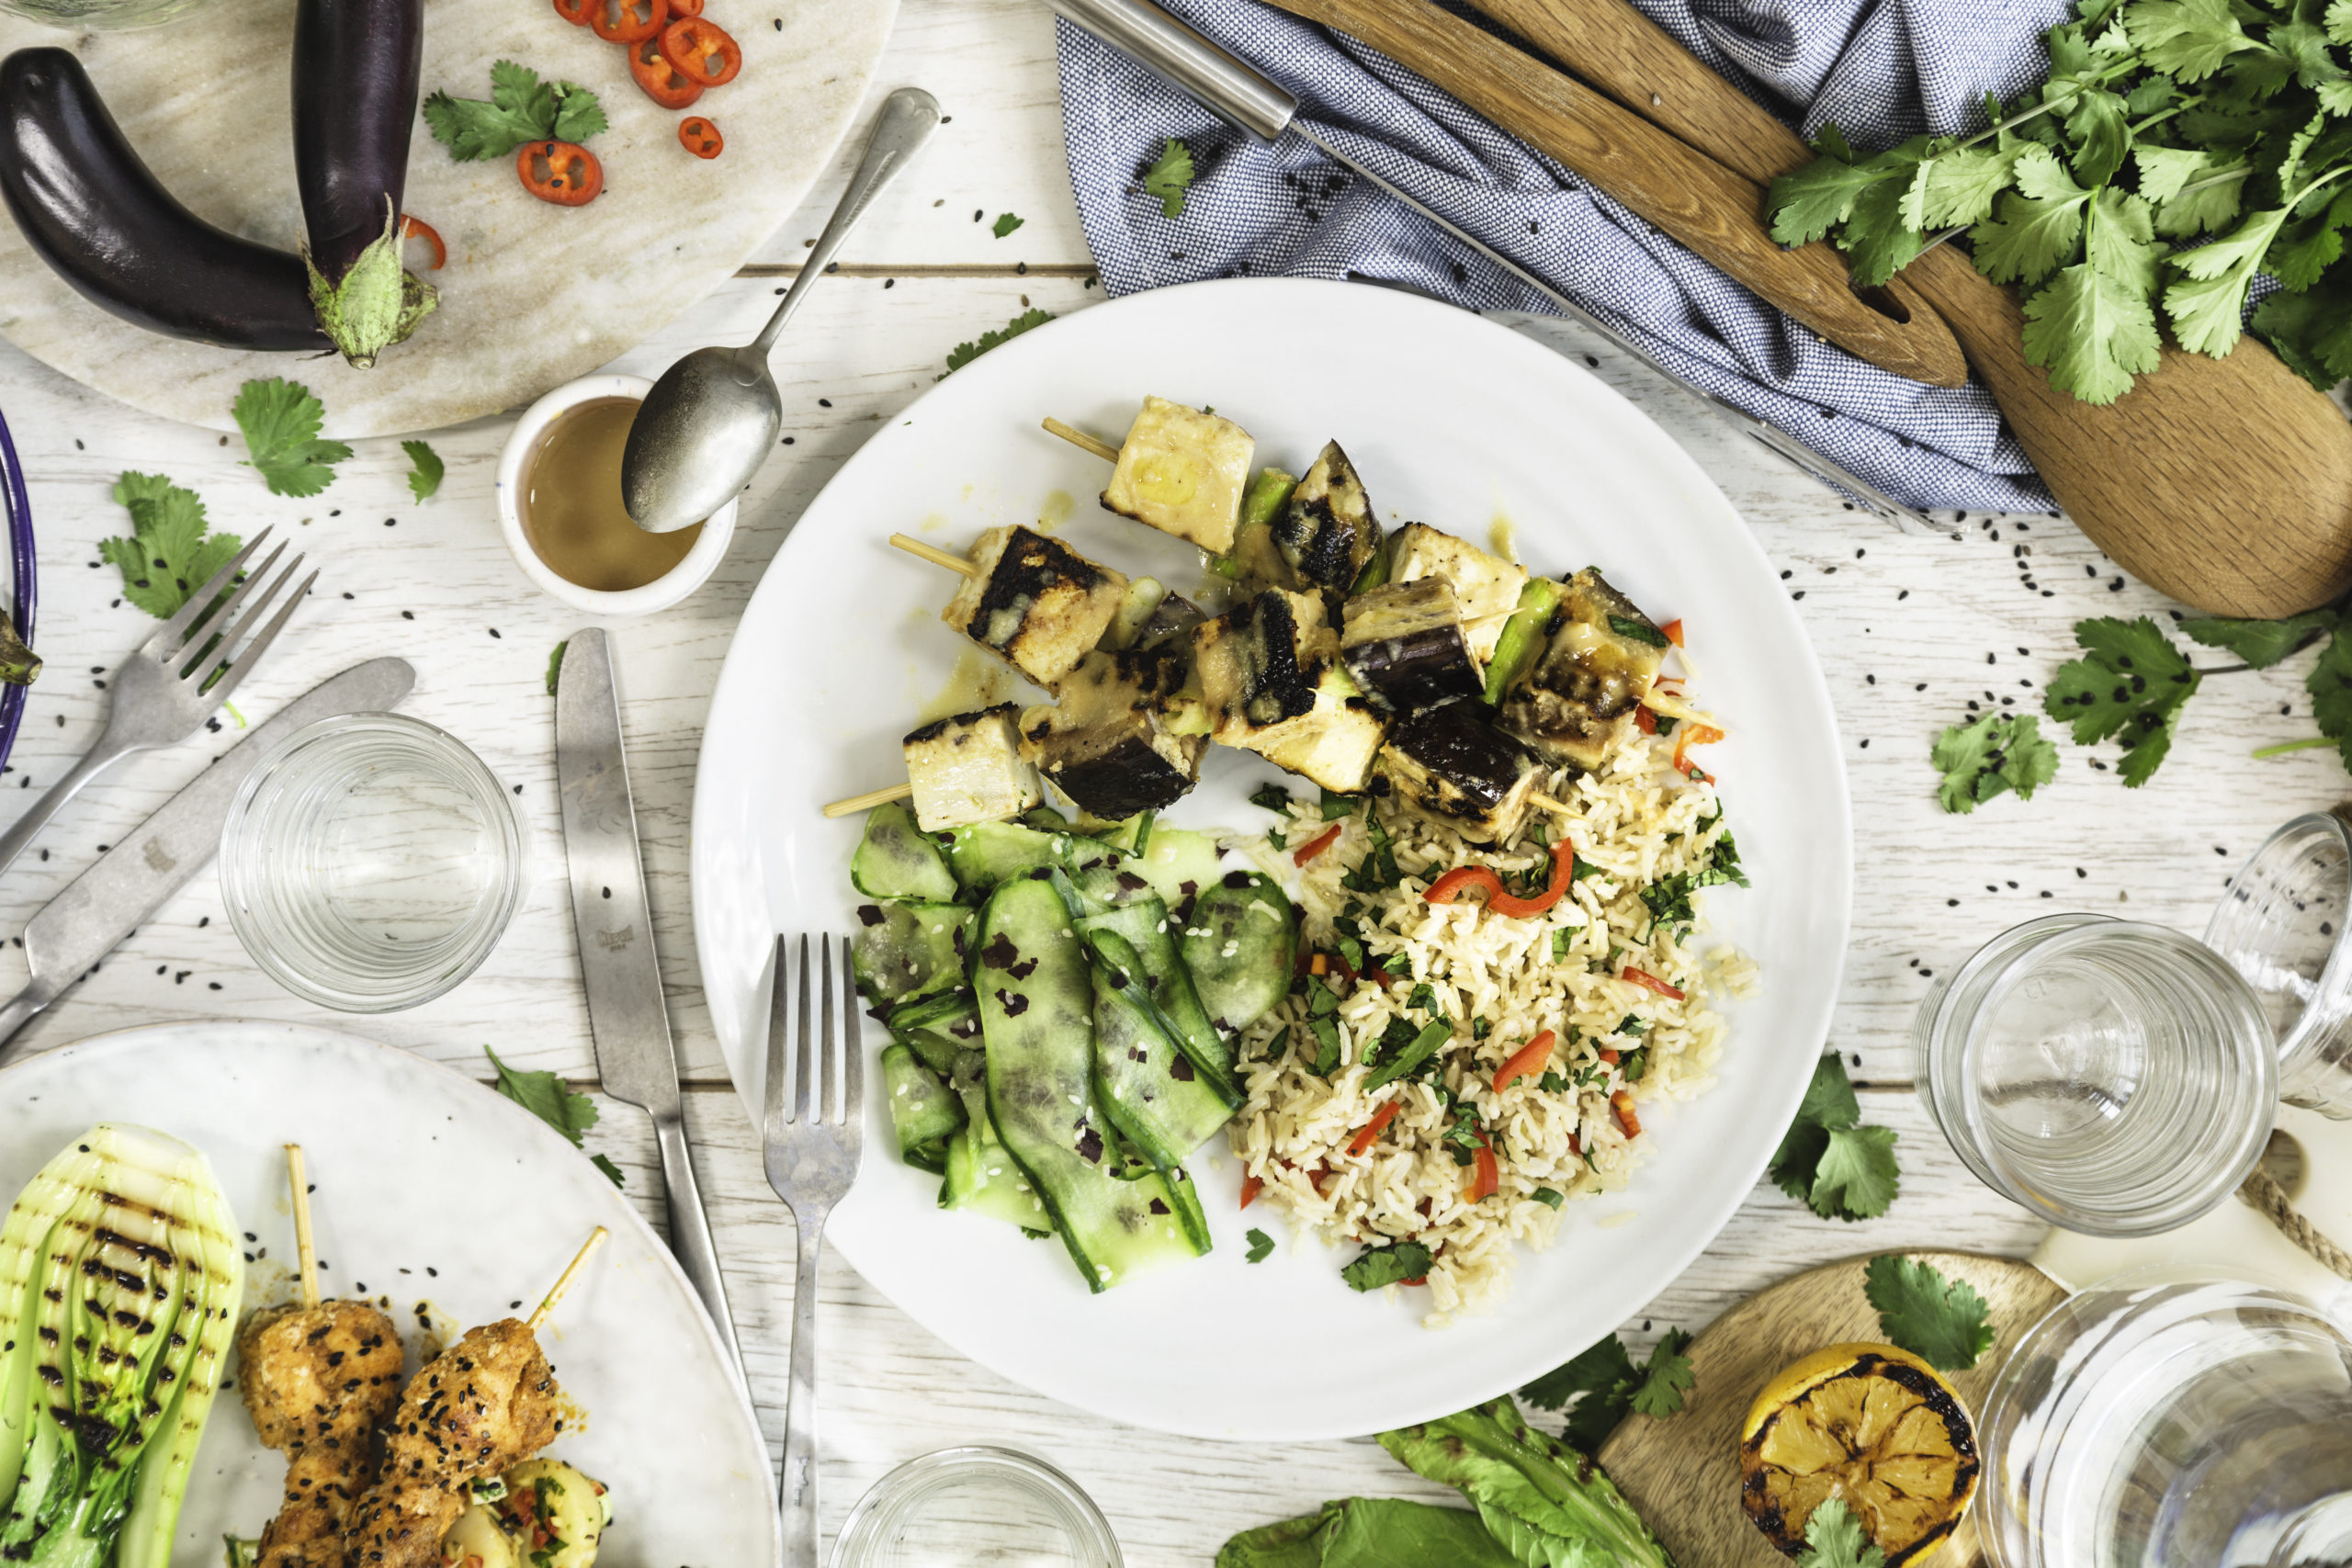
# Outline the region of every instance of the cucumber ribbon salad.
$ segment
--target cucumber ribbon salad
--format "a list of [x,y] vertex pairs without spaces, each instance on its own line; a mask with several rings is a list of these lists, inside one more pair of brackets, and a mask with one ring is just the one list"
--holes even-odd
[[[1657,625],[1590,568],[1554,581],[1419,522],[1384,531],[1357,469],[1335,441],[1298,478],[1255,463],[1255,440],[1234,421],[1153,397],[1144,400],[1101,496],[1104,509],[1199,547],[1209,568],[1193,602],[1024,526],[989,528],[970,550],[944,621],[1056,698],[951,716],[903,737],[908,784],[828,808],[834,813],[897,795],[872,811],[850,871],[865,902],[853,948],[862,992],[891,1033],[881,1073],[902,1158],[942,1178],[940,1202],[1060,1236],[1091,1290],[1105,1290],[1148,1267],[1208,1251],[1210,1230],[1182,1161],[1250,1102],[1236,1051],[1241,1036],[1309,981],[1296,963],[1302,917],[1283,886],[1258,870],[1225,868],[1214,840],[1154,822],[1194,786],[1210,743],[1253,753],[1318,787],[1325,817],[1407,813],[1468,849],[1553,840],[1530,814],[1573,815],[1545,789],[1611,766],[1613,754],[1670,733],[1675,784],[1706,782],[1687,750],[1724,738],[1661,669],[1680,624]],[[1448,900],[1484,891],[1489,914],[1513,914],[1509,890],[1486,870],[1447,883]],[[1340,834],[1336,825],[1302,848],[1289,856],[1300,868]],[[1564,836],[1553,858],[1555,903],[1568,879]],[[1458,1069],[1431,1047],[1417,1057],[1430,1074]],[[1048,784],[1079,810],[1075,821],[1046,804]]]

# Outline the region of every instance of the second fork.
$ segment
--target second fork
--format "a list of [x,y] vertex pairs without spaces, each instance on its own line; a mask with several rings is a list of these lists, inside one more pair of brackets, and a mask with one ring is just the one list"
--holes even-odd
[[315,570],[303,580],[265,626],[261,619],[300,570],[305,558],[299,555],[273,578],[269,575],[286,547],[281,543],[249,574],[239,576],[272,532],[265,527],[211,577],[116,671],[111,684],[111,705],[105,728],[88,752],[0,837],[0,874],[17,859],[53,815],[85,785],[127,755],[175,743],[195,731],[230,696],[261,658],[315,581]]

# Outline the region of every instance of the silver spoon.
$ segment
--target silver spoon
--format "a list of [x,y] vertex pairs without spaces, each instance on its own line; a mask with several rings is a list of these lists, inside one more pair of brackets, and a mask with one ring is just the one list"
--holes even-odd
[[824,274],[846,237],[873,201],[933,133],[941,119],[937,99],[919,88],[900,88],[886,100],[854,176],[787,292],[757,339],[742,348],[704,347],[675,362],[650,389],[629,429],[622,466],[623,500],[631,520],[647,532],[667,533],[702,522],[743,489],[776,445],[782,416],[780,394],[767,366],[770,352],[812,282]]

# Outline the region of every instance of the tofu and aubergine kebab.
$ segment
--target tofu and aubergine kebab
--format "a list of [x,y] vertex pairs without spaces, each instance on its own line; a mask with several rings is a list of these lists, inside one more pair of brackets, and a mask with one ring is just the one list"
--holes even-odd
[[942,619],[1057,698],[1027,708],[1009,703],[934,721],[903,738],[909,784],[828,807],[836,816],[910,795],[917,826],[933,833],[1012,818],[1043,806],[1047,782],[1091,818],[1116,821],[1170,807],[1194,785],[1208,741],[1252,751],[1332,793],[1385,795],[1479,840],[1512,839],[1531,808],[1560,809],[1542,789],[1553,770],[1599,770],[1648,712],[1689,723],[1689,745],[1722,735],[1658,681],[1671,637],[1592,569],[1552,581],[1422,523],[1383,532],[1356,468],[1337,442],[1327,444],[1301,479],[1270,468],[1250,474],[1255,442],[1231,420],[1149,397],[1116,452],[1053,421],[1047,426],[1115,460],[1103,506],[1208,551],[1210,572],[1232,585],[1233,607],[1212,617],[1148,578],[1131,579],[1029,527],[991,528],[962,559],[898,536],[892,541],[965,575]]

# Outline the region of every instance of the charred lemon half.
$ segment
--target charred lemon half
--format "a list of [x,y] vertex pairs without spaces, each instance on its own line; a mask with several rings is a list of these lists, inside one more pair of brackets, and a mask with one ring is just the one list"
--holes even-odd
[[1957,1529],[1976,1486],[1980,1466],[1972,1422],[1951,1385],[1924,1360],[1896,1347],[1854,1342],[1832,1347],[1790,1366],[1765,1389],[1747,1416],[1741,1440],[1742,1503],[1749,1517],[1778,1549],[1793,1556],[1804,1547],[1805,1524],[1815,1507],[1833,1497],[1843,1501],[1894,1568],[1918,1563]]

